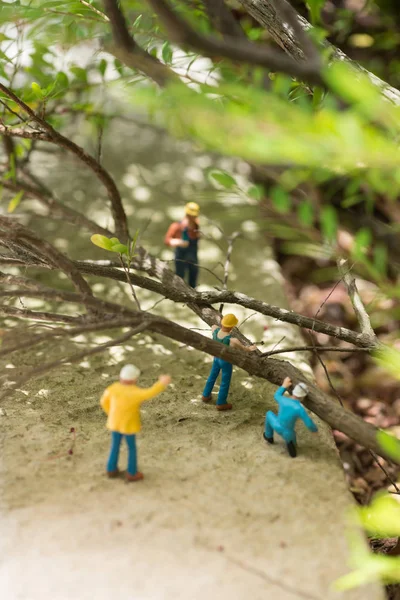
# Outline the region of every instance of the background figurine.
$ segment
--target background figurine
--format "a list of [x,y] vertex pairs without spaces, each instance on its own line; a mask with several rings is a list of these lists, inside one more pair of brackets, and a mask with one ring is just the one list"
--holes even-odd
[[108,416],[107,428],[111,430],[111,448],[107,466],[107,473],[109,477],[115,477],[119,475],[118,462],[121,439],[125,436],[128,448],[128,467],[125,478],[129,481],[137,481],[143,479],[143,474],[137,470],[136,434],[141,430],[140,407],[143,402],[154,397],[166,389],[171,380],[169,375],[160,376],[158,382],[149,388],[141,388],[136,385],[140,372],[138,368],[132,365],[125,365],[120,372],[120,380],[107,388],[103,394],[100,402],[103,409]]
[[[221,370],[222,372],[221,383],[218,395],[216,408],[221,411],[232,409],[232,404],[227,403],[227,399],[229,391],[233,367],[232,364],[216,356],[213,361],[212,368],[204,389],[202,397],[202,402],[209,402],[211,399],[211,394],[217,378]],[[231,331],[237,325],[238,320],[234,314],[226,314],[221,321],[221,328],[216,325],[212,326],[213,339],[231,347],[244,350],[248,352],[256,350],[257,346],[245,346],[237,339],[231,337]]]
[[176,222],[171,224],[165,237],[165,244],[171,247],[175,248],[175,270],[177,275],[184,279],[188,273],[188,284],[193,288],[197,286],[198,272],[198,241],[200,234],[198,217],[200,210],[199,205],[193,202],[188,202],[185,207],[185,218],[180,222]]
[[317,432],[318,428],[302,405],[301,400],[305,398],[308,392],[308,386],[304,383],[299,383],[294,387],[291,398],[284,395],[287,390],[292,384],[291,378],[286,377],[274,396],[279,406],[278,415],[276,415],[271,411],[266,412],[264,439],[271,445],[274,441],[273,435],[275,431],[283,438],[286,443],[287,449],[291,457],[296,457],[297,455],[295,426],[298,419],[302,420],[310,431]]

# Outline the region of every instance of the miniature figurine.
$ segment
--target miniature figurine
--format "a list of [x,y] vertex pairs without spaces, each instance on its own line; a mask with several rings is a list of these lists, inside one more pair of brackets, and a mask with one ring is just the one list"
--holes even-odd
[[198,241],[200,234],[198,217],[200,210],[199,205],[193,202],[188,202],[185,207],[185,218],[180,222],[176,222],[171,224],[165,237],[165,244],[175,249],[175,271],[183,280],[188,272],[188,284],[193,288],[197,286],[198,272],[198,258],[197,254],[198,246]]
[[273,435],[275,430],[285,441],[289,455],[293,458],[297,456],[295,425],[297,420],[301,419],[309,430],[313,432],[317,432],[318,428],[301,404],[301,400],[305,398],[308,392],[308,388],[306,384],[301,382],[295,386],[290,397],[284,395],[293,382],[287,376],[273,397],[279,405],[278,416],[271,411],[266,412],[264,439],[270,444],[274,443]]
[[[213,388],[220,372],[222,370],[221,382],[216,407],[220,411],[228,410],[232,409],[232,404],[227,403],[227,399],[232,375],[233,365],[227,361],[217,357],[214,357],[212,368],[206,383],[201,400],[206,403],[210,402]],[[247,352],[253,351],[257,349],[256,345],[247,346],[243,345],[238,339],[231,337],[232,329],[237,325],[238,320],[234,314],[226,314],[221,321],[221,327],[212,325],[213,339],[231,347],[241,349]]]
[[118,462],[121,439],[125,436],[128,448],[128,465],[126,476],[126,481],[137,481],[143,479],[143,474],[137,468],[136,435],[141,430],[140,407],[143,402],[156,396],[166,389],[171,380],[169,375],[160,376],[158,382],[149,388],[141,388],[136,385],[140,372],[138,368],[133,365],[126,365],[121,369],[119,382],[115,382],[106,389],[102,396],[100,403],[103,409],[108,416],[107,427],[111,432],[112,439],[110,453],[107,465],[107,476],[112,477],[117,477],[119,473]]

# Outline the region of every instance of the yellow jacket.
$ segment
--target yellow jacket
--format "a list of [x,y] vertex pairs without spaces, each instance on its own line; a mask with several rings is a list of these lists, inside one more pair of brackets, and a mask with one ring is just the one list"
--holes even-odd
[[143,402],[152,398],[165,390],[166,386],[159,382],[155,383],[151,388],[141,388],[135,385],[122,384],[118,381],[106,389],[101,398],[100,403],[103,409],[108,416],[107,425],[108,429],[124,434],[134,434],[140,431],[141,427],[140,414],[140,407]]

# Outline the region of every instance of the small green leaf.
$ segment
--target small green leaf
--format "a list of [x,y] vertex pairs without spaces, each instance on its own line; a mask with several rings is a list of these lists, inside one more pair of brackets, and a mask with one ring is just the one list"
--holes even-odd
[[32,82],[31,87],[33,92],[37,98],[42,99],[43,99],[44,95],[42,90],[40,86],[35,82]]
[[118,238],[114,237],[110,238],[109,241],[113,244],[111,245],[119,244],[120,242],[120,240]]
[[321,227],[324,238],[331,242],[334,240],[336,236],[338,223],[336,210],[331,206],[324,206],[321,211],[320,218]]
[[112,245],[112,246],[109,250],[117,253],[124,254],[128,255],[128,250],[127,246],[119,243]]
[[100,74],[104,77],[105,73],[107,69],[108,64],[106,60],[104,59],[102,59],[99,64],[99,70]]
[[236,181],[231,175],[224,171],[218,170],[212,170],[208,172],[208,178],[212,183],[216,182],[226,188],[229,189],[236,186]]
[[262,186],[260,185],[252,185],[247,191],[248,196],[258,201],[261,201],[264,195],[264,190]]
[[397,379],[400,379],[400,352],[394,348],[388,346],[382,349],[377,350],[374,357],[377,364],[390,373],[394,377]]
[[377,245],[374,250],[374,264],[376,269],[383,275],[385,275],[387,271],[388,261],[388,254],[387,247],[383,245]]
[[20,203],[24,194],[24,190],[22,190],[16,194],[13,199],[9,202],[8,207],[7,209],[8,213],[13,213]]
[[70,71],[75,75],[76,79],[83,83],[87,83],[87,74],[86,70],[80,67],[76,66],[72,66],[71,68],[70,66]]
[[312,204],[309,200],[304,200],[299,204],[298,209],[298,217],[301,224],[306,227],[311,227],[313,223],[314,219],[314,209]]
[[321,10],[325,4],[325,0],[307,0],[307,4],[310,11],[310,18],[313,25],[314,25],[320,22],[321,18]]
[[95,234],[90,237],[92,243],[97,246],[106,250],[111,250],[113,244],[111,240],[105,236],[99,234]]
[[355,255],[360,256],[364,256],[366,251],[367,251],[372,239],[372,235],[370,230],[366,228],[361,228],[357,233],[354,240],[354,246],[353,251]]
[[377,440],[380,445],[387,455],[394,459],[398,461],[400,460],[400,441],[395,437],[380,429],[377,434]]
[[282,213],[286,213],[290,210],[291,204],[291,199],[288,193],[280,186],[276,186],[272,188],[270,195],[273,203],[275,207],[278,211]]
[[165,63],[169,65],[172,61],[173,56],[173,52],[170,43],[167,41],[163,43],[162,50],[162,58]]
[[140,14],[135,20],[133,24],[133,28],[135,28],[139,27],[140,23],[141,23],[142,17],[144,15]]
[[[358,510],[359,517],[362,525],[369,533],[381,537],[389,537],[400,536],[400,504],[392,497],[386,493],[376,495],[370,505],[365,507],[360,507]],[[397,439],[398,445],[400,443]]]

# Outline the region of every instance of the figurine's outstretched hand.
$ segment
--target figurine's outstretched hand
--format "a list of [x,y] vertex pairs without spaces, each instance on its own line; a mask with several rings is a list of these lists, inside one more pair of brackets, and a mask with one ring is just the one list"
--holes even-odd
[[283,382],[282,385],[282,387],[289,388],[292,384],[292,380],[288,377],[286,377]]
[[160,383],[161,383],[166,386],[168,386],[171,382],[171,377],[168,375],[161,375],[159,378]]

